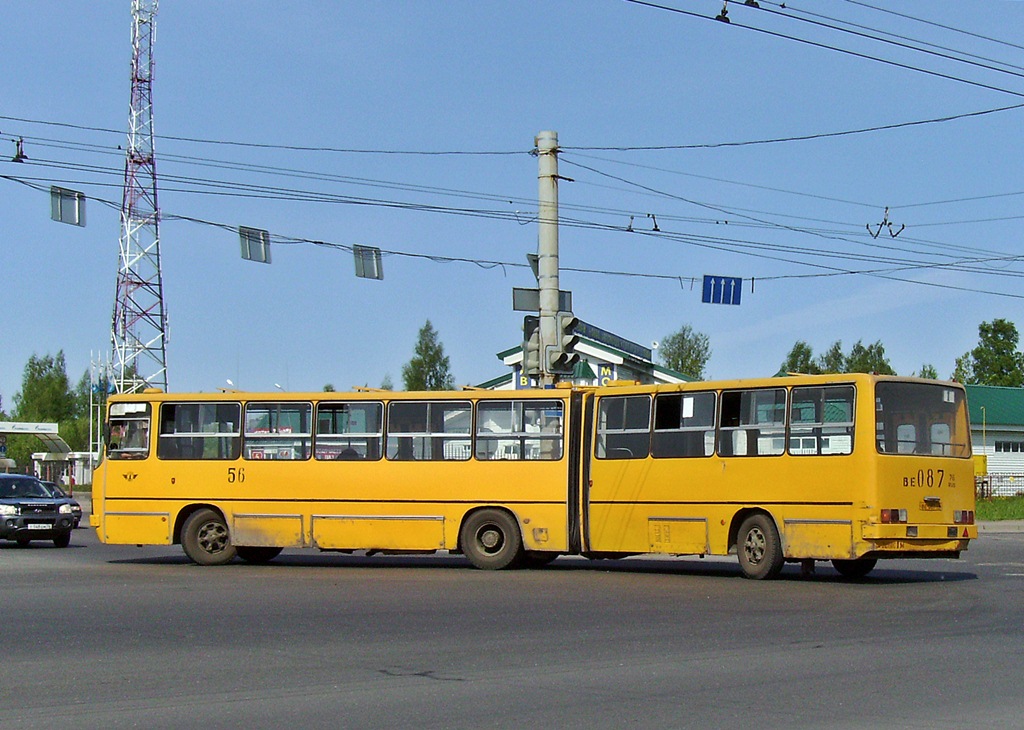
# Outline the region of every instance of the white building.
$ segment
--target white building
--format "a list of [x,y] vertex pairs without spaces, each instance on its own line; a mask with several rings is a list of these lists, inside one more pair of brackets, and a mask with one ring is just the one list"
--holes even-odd
[[987,476],[982,478],[981,490],[988,494],[1008,496],[1024,493],[1024,388],[977,385],[966,385],[971,431],[972,451],[977,456],[982,456],[987,465],[978,469],[983,474],[987,472]]

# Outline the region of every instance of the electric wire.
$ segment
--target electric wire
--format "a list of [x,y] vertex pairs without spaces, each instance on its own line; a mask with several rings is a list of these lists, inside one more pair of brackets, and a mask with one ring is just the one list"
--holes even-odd
[[[729,27],[735,27],[794,42],[842,54],[936,77],[1018,97],[1024,97],[1024,92],[1017,91],[974,80],[964,78],[938,71],[908,64],[813,40],[751,25],[745,25],[736,21],[730,21]],[[624,0],[628,3],[695,18],[714,21],[715,19],[707,15],[645,0]]]
[[889,14],[961,34],[1018,49],[1024,51],[1024,45],[1022,45],[986,36],[952,26],[946,25],[889,9],[881,7],[857,0],[845,0],[847,3],[871,9],[883,13]]
[[[941,284],[895,276],[892,273],[919,269],[946,269],[954,267],[957,263],[913,265],[856,270],[794,259],[780,255],[757,252],[756,249],[773,249],[770,245],[757,242],[748,242],[747,249],[737,247],[734,239],[727,239],[728,246],[713,238],[651,231],[632,231],[637,234],[675,240],[700,247],[732,253],[737,253],[820,269],[817,274],[794,274],[756,277],[763,281],[845,275],[865,275],[899,282],[986,294],[1024,300],[1024,295],[957,286],[946,283]],[[399,255],[445,262],[464,262],[491,267],[496,266],[522,267],[527,265],[514,262],[466,258],[388,250],[389,255]],[[583,273],[678,281],[682,287],[684,281],[696,281],[697,277],[610,270],[563,267],[563,270]],[[223,230],[237,231],[237,227],[188,216],[165,213],[162,218],[168,220],[183,220],[211,225]],[[300,242],[327,246],[327,242],[304,238],[271,234],[272,240]],[[0,179],[5,179],[23,184],[40,191],[46,191],[45,186],[7,175],[0,175]],[[623,231],[617,227],[588,223],[582,226],[592,229]],[[100,201],[113,209],[119,210],[120,206],[112,201]],[[1009,256],[1005,260],[1019,260],[1021,256]],[[351,250],[343,244],[336,245],[342,249]]]
[[[597,169],[590,166],[575,162],[570,159],[563,159],[566,163],[609,178],[614,179],[647,191],[656,193],[665,197],[726,213],[735,213],[719,206],[712,205],[662,191],[650,187]],[[829,239],[870,246],[882,249],[899,250],[894,247],[888,247],[881,244],[858,241],[852,241],[846,237],[818,233],[788,225],[765,220],[742,214],[746,218],[777,228],[799,233],[807,233]],[[929,253],[925,255],[941,255]]]
[[[347,204],[453,214],[484,218],[508,220],[513,218],[522,224],[518,212],[476,208],[460,208],[415,202],[362,197],[323,192],[182,176],[164,173],[162,191],[171,192],[321,203]],[[674,200],[680,200],[731,215],[740,215],[749,219],[752,225],[775,228],[869,246],[880,249],[902,252],[902,248],[864,241],[851,241],[847,236],[827,234],[820,229],[802,228],[761,219],[720,206],[703,203],[653,189],[590,167],[581,165],[585,169],[626,183]],[[37,160],[34,164],[46,164],[54,168],[114,174],[107,169],[94,166],[66,163],[54,160]],[[590,222],[565,218],[565,223],[585,227]],[[944,255],[952,259],[952,254],[924,253],[931,256]],[[834,253],[830,255],[842,257],[848,254]],[[820,255],[817,250],[807,255]]]
[[[475,208],[457,208],[414,202],[341,195],[322,192],[177,176],[164,173],[163,191],[170,192],[324,203],[337,203],[451,214],[483,218],[507,220],[514,219],[521,224],[518,213],[514,212]],[[814,235],[903,253],[901,248],[868,242],[852,241],[848,238],[824,233],[819,230],[795,227],[745,216],[758,225]],[[878,255],[869,256],[830,251],[810,250],[797,247],[776,246],[729,239],[738,245],[763,245],[774,249],[807,256],[828,256],[858,260],[876,260]],[[735,216],[735,211],[670,194],[585,166],[580,166],[588,170],[670,198],[698,205]],[[40,160],[33,164],[48,163],[51,167],[96,172],[110,172],[105,168],[64,163],[60,161]],[[595,225],[590,221],[564,218],[564,224],[585,228]],[[902,259],[886,259],[893,264],[921,265],[925,262]],[[928,251],[924,255],[954,258],[948,254],[938,254]],[[623,230],[622,225],[607,228]]]
[[[1018,77],[1024,77],[1022,73],[946,54],[894,40],[890,40],[812,19],[821,18],[877,33],[951,51],[964,55],[973,56],[963,52],[908,38],[865,26],[834,18],[821,14],[796,8],[791,5],[774,3],[769,0],[762,0],[758,7],[762,11],[779,16],[878,42],[981,68]],[[1021,70],[1021,67],[978,56],[973,57]],[[806,18],[766,7],[773,4],[783,10],[810,16]]]
[[[297,145],[244,142],[158,134],[153,134],[154,139],[213,145],[219,145],[259,149],[274,149],[292,151],[384,155],[438,156],[500,156],[530,154],[528,149],[495,151],[449,150],[410,150],[343,148],[324,146]],[[38,124],[87,131],[118,134],[124,136],[125,132],[121,130],[63,122],[35,120],[19,117],[0,115],[1,120]]]
[[[163,179],[183,185],[193,185],[222,190],[227,195],[238,196],[238,188],[246,189],[249,197],[267,197],[279,199],[319,202],[343,202],[361,204],[389,205],[394,207],[419,208],[426,210],[440,210],[451,211],[450,207],[429,206],[405,201],[382,201],[378,199],[357,198],[352,196],[341,196],[313,191],[305,191],[265,186],[254,186],[234,182],[216,181],[192,177],[165,174]],[[310,179],[358,184],[443,195],[469,197],[491,201],[501,201],[511,204],[517,201],[504,196],[468,191],[374,180],[349,176],[328,175],[306,171],[226,161],[210,161],[202,158],[171,156],[196,164],[208,164],[214,167],[224,167],[228,169],[263,172]],[[43,159],[34,161],[40,163],[48,163],[55,167],[90,171],[99,174],[119,174],[108,168]],[[829,229],[811,229],[806,227],[782,226],[786,229],[849,241],[843,237],[851,235],[850,231],[837,232]],[[735,216],[753,212],[765,215],[777,215],[779,214],[732,207],[730,210],[720,206],[712,206],[683,198],[684,201],[709,207],[713,210]],[[566,206],[566,208],[621,216],[636,215],[635,211],[610,211],[593,206]],[[772,228],[781,224],[761,220],[747,216],[751,220],[745,221],[731,220],[732,225]],[[662,213],[663,220],[686,220],[692,222],[718,224],[723,221],[718,220],[666,215]],[[474,210],[464,210],[464,214],[489,217],[509,217],[509,212]],[[678,199],[678,197],[646,187],[646,194]],[[958,247],[934,242],[918,242],[931,247],[956,249]],[[201,192],[190,190],[186,187],[167,188],[165,184],[165,190],[172,192]],[[90,145],[86,147],[91,151],[114,153],[110,150],[94,145]],[[510,214],[521,224],[531,222],[520,219],[518,210]],[[798,193],[765,186],[753,186],[762,187],[777,192]],[[737,184],[742,183],[703,176],[694,176]],[[518,200],[525,205],[533,202],[525,199]],[[60,141],[52,146],[63,147]],[[863,232],[851,234],[864,237]],[[630,164],[615,160],[615,164]],[[651,166],[639,165],[650,170]],[[627,181],[631,185],[635,187],[635,183]],[[209,189],[203,193],[211,194]]]

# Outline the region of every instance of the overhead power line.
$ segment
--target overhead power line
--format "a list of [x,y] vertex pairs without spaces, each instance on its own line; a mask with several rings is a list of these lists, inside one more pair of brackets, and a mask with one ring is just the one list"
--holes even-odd
[[[481,151],[461,150],[412,150],[341,148],[324,146],[244,142],[169,135],[153,135],[156,139],[200,144],[229,146],[260,149],[274,149],[292,151],[325,152],[355,154],[440,156],[495,156],[529,154],[530,150]],[[124,135],[123,131],[107,128],[82,125],[64,122],[36,120],[18,117],[0,115],[0,120],[12,121],[88,131]]]
[[[935,263],[902,261],[890,258],[884,261],[890,266],[854,269],[792,258],[793,254],[879,262],[879,257],[839,254],[797,247],[662,231],[635,230],[632,234],[678,242],[693,246],[819,269],[818,274],[786,274],[756,277],[763,281],[846,275],[865,275],[905,283],[923,285],[1024,300],[1024,295],[916,280],[893,275],[897,272],[935,269],[962,270],[968,273],[998,273],[964,268],[985,261],[1020,261],[1022,256],[1016,255]],[[500,267],[526,267],[525,263],[381,249],[383,254],[430,260],[441,263],[462,262],[489,268]],[[561,267],[565,271],[590,274],[677,281],[682,288],[685,281],[697,281],[698,276],[568,267]],[[351,251],[350,245],[271,233],[271,240],[287,244],[303,243],[323,247]],[[182,220],[237,233],[237,226],[164,211],[164,220]],[[569,219],[563,222],[570,227],[621,233],[627,231],[624,227]],[[48,193],[47,185],[14,176],[0,175],[0,179],[5,179]],[[118,203],[93,197],[96,201],[118,210]],[[1006,275],[1024,276],[1022,272],[998,272]]]
[[[746,25],[730,19],[729,27],[735,27],[794,42],[880,63],[887,65],[985,89],[1024,98],[1024,92],[1017,91],[982,82],[964,78],[942,72],[913,65],[805,38],[751,25]],[[690,17],[717,22],[712,16],[645,0],[625,0],[627,3]]]
[[[533,222],[533,200],[502,195],[301,170],[166,154],[164,158],[210,167],[397,190],[419,194],[466,198],[523,206],[526,211],[470,208],[337,194],[322,191],[221,180],[165,173],[165,179],[174,186],[165,188],[165,192],[283,200],[303,202],[363,205],[516,221],[520,226]],[[851,237],[865,239],[862,222],[852,224],[714,204],[689,199],[583,166],[608,178],[626,183],[633,192],[685,202],[725,215],[726,219],[674,215],[666,211],[658,212],[664,221],[673,220],[708,225],[728,223],[735,227],[774,228],[850,242]],[[610,162],[778,192],[877,208],[881,205],[807,194],[766,186],[762,186],[616,160],[605,160]],[[114,168],[48,159],[33,154],[27,163],[112,177],[119,174]],[[645,214],[634,210],[614,210],[595,206],[566,204],[564,209],[617,217],[624,223],[629,217]],[[775,222],[758,216],[824,222],[854,229],[842,231]],[[968,248],[903,236],[902,242],[937,249],[964,250]],[[119,154],[103,146],[86,144],[86,151],[103,154]],[[53,144],[37,141],[37,146],[66,147],[58,140]],[[1008,193],[982,197],[1000,197],[1018,194]]]
[[845,0],[847,3],[871,9],[880,12],[900,17],[931,26],[958,33],[975,38],[1010,47],[1024,50],[1024,45],[1014,43],[979,34],[959,28],[942,24],[914,16],[878,6],[858,0]]
[[847,130],[751,140],[710,143],[650,145],[636,146],[564,146],[560,149],[580,151],[654,151],[700,149],[709,149],[750,146],[814,140],[848,136],[924,125],[941,123],[981,116],[1024,108],[1024,103],[1007,106],[929,119],[879,125]]
[[[885,31],[797,8],[792,5],[773,3],[768,0],[762,0],[763,5],[759,4],[758,9],[772,14],[877,42],[984,69],[1019,77],[1024,77],[1021,73],[1009,69],[1013,68],[1024,70],[1019,66],[998,61],[902,36]],[[858,28],[901,40],[893,40],[850,29]],[[918,44],[959,54],[955,56],[911,44]],[[833,22],[827,23],[811,18],[822,18]],[[844,28],[831,23],[838,23],[852,27]],[[773,5],[781,10],[772,10],[768,5]],[[982,63],[971,58],[980,59],[989,63]],[[796,14],[811,16],[805,18]],[[1009,67],[999,69],[999,65]]]

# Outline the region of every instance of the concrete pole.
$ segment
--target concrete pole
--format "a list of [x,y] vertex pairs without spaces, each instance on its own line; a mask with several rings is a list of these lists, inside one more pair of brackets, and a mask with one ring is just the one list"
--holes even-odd
[[539,161],[538,254],[538,271],[541,359],[541,371],[540,382],[542,386],[553,385],[557,377],[550,372],[550,358],[552,353],[557,351],[560,337],[557,328],[557,314],[559,306],[558,194],[558,175],[557,160],[558,144],[557,131],[542,131],[536,136],[535,141]]

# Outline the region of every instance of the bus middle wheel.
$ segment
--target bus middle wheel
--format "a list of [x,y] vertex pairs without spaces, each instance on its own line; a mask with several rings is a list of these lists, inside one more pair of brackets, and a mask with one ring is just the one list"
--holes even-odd
[[496,570],[514,566],[520,561],[523,551],[522,540],[517,522],[508,512],[492,509],[485,509],[472,514],[465,521],[461,530],[460,539],[462,551],[474,566],[481,569]]

